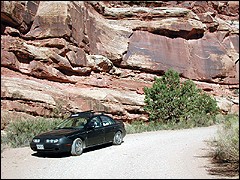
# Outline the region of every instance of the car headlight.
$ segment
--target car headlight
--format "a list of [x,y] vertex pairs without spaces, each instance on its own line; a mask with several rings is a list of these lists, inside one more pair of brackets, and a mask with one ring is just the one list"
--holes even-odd
[[39,143],[40,141],[40,139],[33,139],[34,144],[35,143]]
[[59,140],[60,139],[46,139],[46,143],[57,143]]

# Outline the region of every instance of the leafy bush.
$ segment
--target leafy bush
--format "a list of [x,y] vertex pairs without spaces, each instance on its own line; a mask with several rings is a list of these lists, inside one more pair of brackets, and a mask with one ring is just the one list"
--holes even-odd
[[40,118],[38,119],[21,119],[14,121],[11,122],[6,129],[6,134],[3,138],[2,136],[2,141],[1,143],[10,145],[10,147],[17,147],[24,146],[28,146],[31,140],[34,136],[38,134],[49,130],[54,128],[61,120],[62,119],[52,119]]
[[[187,80],[181,84],[179,75],[175,70],[170,69],[160,78],[155,78],[155,80],[152,87],[149,88],[147,87],[144,88],[145,98],[145,103],[144,110],[149,113],[149,121],[160,121],[165,122],[172,121],[176,122],[183,121],[188,121],[193,120],[198,117],[195,124],[201,126],[207,124],[206,120],[209,119],[214,122],[214,116],[218,111],[217,103],[215,99],[210,96],[200,89],[198,89],[192,80]],[[200,117],[206,117],[203,119]]]

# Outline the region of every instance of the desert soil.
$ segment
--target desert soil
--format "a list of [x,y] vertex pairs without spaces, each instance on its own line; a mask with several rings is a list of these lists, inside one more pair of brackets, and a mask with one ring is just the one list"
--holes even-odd
[[219,177],[208,173],[207,169],[212,165],[208,155],[210,148],[207,142],[211,141],[216,135],[219,126],[214,126],[180,130],[166,130],[133,134],[127,134],[122,144],[118,146],[114,145],[103,146],[87,150],[80,156],[71,156],[67,155],[59,156],[46,156],[48,157],[39,156],[28,147],[18,148],[9,148],[4,150],[1,154],[1,178],[5,179],[9,178],[14,179],[80,179],[84,178],[95,179],[178,179],[221,179],[224,177]]

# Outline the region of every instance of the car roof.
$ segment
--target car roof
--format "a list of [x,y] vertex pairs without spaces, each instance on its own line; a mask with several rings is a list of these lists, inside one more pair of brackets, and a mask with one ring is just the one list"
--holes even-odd
[[90,111],[84,111],[71,114],[70,117],[77,117],[90,118],[97,115],[104,115],[103,112],[95,112],[92,110],[88,110]]

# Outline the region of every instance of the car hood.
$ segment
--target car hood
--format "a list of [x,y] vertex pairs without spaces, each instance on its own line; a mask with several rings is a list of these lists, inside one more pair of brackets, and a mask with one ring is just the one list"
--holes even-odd
[[66,136],[71,135],[77,132],[81,133],[82,132],[84,131],[80,129],[56,129],[51,131],[43,133],[42,133],[36,136],[37,137],[53,137]]

